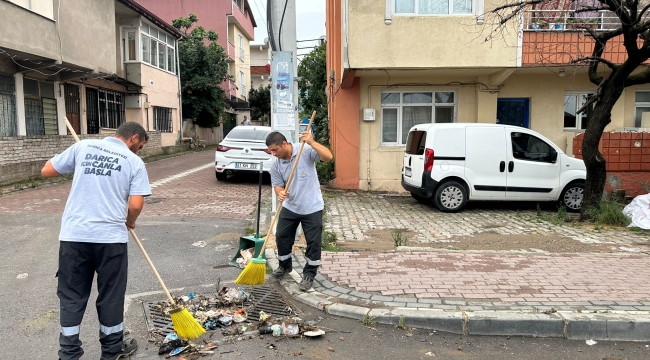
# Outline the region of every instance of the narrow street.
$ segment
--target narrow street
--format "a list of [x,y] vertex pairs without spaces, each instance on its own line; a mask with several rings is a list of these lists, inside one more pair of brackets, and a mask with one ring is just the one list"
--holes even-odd
[[[225,265],[235,253],[238,239],[252,223],[256,199],[256,177],[235,177],[224,183],[216,181],[211,163],[213,151],[187,154],[147,164],[151,183],[156,185],[138,222],[136,230],[163,279],[174,295],[215,292],[217,284],[229,285],[239,273],[237,269]],[[645,343],[598,342],[596,346],[587,346],[584,341],[549,339],[463,336],[422,329],[398,329],[388,325],[364,326],[360,321],[331,316],[286,297],[303,319],[313,320],[323,316],[320,326],[328,333],[319,339],[254,338],[250,340],[229,342],[220,333],[208,334],[210,340],[221,343],[213,357],[231,359],[272,357],[277,358],[350,359],[388,359],[393,358],[416,359],[440,358],[499,359],[507,358],[520,359],[645,359],[650,353]],[[0,331],[4,346],[2,358],[23,359],[52,359],[58,350],[59,314],[55,275],[58,259],[58,234],[61,217],[70,183],[63,183],[0,197],[0,225],[5,233],[0,254],[4,260],[0,280],[6,289],[0,295],[0,301],[5,305],[3,318],[6,325]],[[147,322],[143,310],[143,303],[165,299],[164,295],[135,244],[131,240],[129,247],[130,268],[126,304],[125,325],[141,346],[132,359],[159,359],[157,346],[148,342]],[[87,359],[99,358],[99,344],[96,336],[99,325],[93,303],[97,295],[93,290],[81,330]],[[264,194],[268,197],[269,185],[266,178]]]

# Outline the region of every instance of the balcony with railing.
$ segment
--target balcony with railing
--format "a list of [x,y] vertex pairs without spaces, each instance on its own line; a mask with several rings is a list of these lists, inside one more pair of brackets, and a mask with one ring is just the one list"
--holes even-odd
[[[612,11],[593,11],[538,9],[531,9],[524,12],[522,27],[523,32],[522,51],[522,66],[561,65],[571,64],[578,59],[591,56],[594,48],[594,40],[589,36],[591,31],[598,32],[616,29],[621,26],[620,20]],[[614,63],[622,63],[628,57],[621,36],[608,40],[603,57]]]

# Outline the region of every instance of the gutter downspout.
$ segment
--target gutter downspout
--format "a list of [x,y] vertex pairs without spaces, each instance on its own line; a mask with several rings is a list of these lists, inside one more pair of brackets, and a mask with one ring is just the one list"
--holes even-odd
[[175,39],[176,53],[176,68],[178,83],[179,89],[178,87],[179,109],[178,113],[179,115],[179,128],[177,140],[179,144],[182,137],[182,128],[183,124],[182,109],[182,97],[181,84],[180,73],[179,52],[180,48],[179,47],[179,41],[181,38]]

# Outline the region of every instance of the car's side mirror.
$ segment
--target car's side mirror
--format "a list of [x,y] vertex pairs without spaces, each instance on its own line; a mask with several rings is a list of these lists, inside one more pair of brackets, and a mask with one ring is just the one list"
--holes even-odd
[[550,159],[552,163],[556,163],[558,156],[558,155],[557,151],[553,150],[551,150]]

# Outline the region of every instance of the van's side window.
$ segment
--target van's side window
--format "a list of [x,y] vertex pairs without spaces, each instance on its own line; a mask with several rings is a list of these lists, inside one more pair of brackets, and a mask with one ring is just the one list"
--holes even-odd
[[532,135],[524,133],[515,132],[511,133],[512,151],[515,159],[542,162],[546,162],[553,163],[555,158],[553,154],[557,152],[548,144],[544,141]]
[[413,131],[409,133],[405,150],[406,153],[412,155],[424,155],[426,143],[426,131]]

